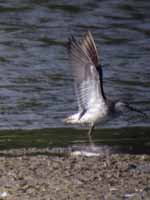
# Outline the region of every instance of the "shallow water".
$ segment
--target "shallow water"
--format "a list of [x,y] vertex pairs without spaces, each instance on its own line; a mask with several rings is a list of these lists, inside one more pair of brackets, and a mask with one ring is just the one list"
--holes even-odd
[[[121,138],[117,136],[115,145],[122,144],[122,140],[127,141],[126,147],[130,141],[133,144],[139,143],[141,138],[148,143],[150,142],[150,70],[149,66],[150,60],[150,48],[149,44],[150,40],[150,12],[150,1],[125,1],[121,0],[113,1],[69,1],[65,0],[52,2],[47,0],[42,1],[14,0],[15,1],[6,0],[0,2],[0,108],[0,145],[1,149],[9,148],[9,141],[13,139],[12,148],[18,147],[17,141],[23,136],[22,131],[12,131],[12,129],[18,130],[33,130],[26,133],[29,138],[23,139],[19,147],[38,146],[34,141],[37,132],[38,141],[46,140],[48,136],[49,145],[55,143],[57,147],[65,145],[69,146],[76,145],[76,146],[85,145],[89,142],[84,128],[68,126],[61,122],[63,118],[76,111],[76,105],[73,90],[73,81],[69,71],[69,64],[65,45],[68,37],[72,34],[79,38],[85,31],[89,30],[93,33],[100,55],[101,62],[104,70],[104,81],[106,94],[111,98],[116,99],[121,99],[127,101],[147,114],[148,119],[139,114],[131,112],[98,126],[93,137],[93,142],[98,145],[103,144],[114,144],[114,133],[121,135]],[[109,140],[105,136],[105,129],[108,134]],[[138,146],[139,151],[143,152],[142,147]],[[49,132],[45,135],[45,127]],[[145,146],[145,153],[149,147]],[[43,143],[43,148],[48,145]],[[133,149],[137,149],[135,144]],[[133,142],[133,134],[135,138]]]

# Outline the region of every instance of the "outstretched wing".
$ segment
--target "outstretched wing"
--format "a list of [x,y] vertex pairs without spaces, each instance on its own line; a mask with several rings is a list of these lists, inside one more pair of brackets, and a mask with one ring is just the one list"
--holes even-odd
[[76,39],[72,36],[69,40],[69,56],[72,68],[73,74],[75,81],[75,89],[78,103],[79,111],[83,111],[92,108],[97,105],[103,103],[105,98],[103,91],[102,82],[102,72],[101,67],[102,66],[98,65],[98,61],[97,50],[92,36],[90,32],[87,32],[81,41],[76,41]]

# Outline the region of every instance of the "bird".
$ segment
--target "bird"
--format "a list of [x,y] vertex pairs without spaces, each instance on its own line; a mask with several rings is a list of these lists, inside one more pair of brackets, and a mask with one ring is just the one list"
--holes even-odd
[[78,111],[75,113],[64,119],[64,123],[77,124],[88,124],[89,127],[88,134],[90,137],[92,135],[94,128],[97,124],[106,120],[112,113],[117,112],[124,112],[129,109],[139,112],[139,111],[133,108],[127,103],[122,101],[110,100],[105,94],[103,86],[103,73],[102,66],[99,59],[98,54],[97,48],[93,37],[91,32],[87,31],[80,40],[76,40],[75,36],[71,36],[68,41],[68,45],[67,45],[70,64],[74,82],[75,93],[78,107]]

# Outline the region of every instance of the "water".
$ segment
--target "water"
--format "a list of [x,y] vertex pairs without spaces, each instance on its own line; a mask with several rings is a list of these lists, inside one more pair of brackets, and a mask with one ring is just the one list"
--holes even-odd
[[[96,0],[91,2],[86,0],[80,1],[71,1],[65,0],[52,2],[47,0],[21,0],[6,0],[0,2],[0,145],[1,149],[34,146],[38,147],[39,143],[34,141],[35,135],[39,141],[44,141],[41,147],[56,146],[77,146],[88,144],[87,129],[65,125],[62,121],[63,118],[76,111],[76,104],[74,100],[73,85],[73,81],[68,70],[69,66],[67,52],[65,46],[68,37],[72,34],[79,38],[83,33],[89,30],[93,33],[99,52],[104,72],[104,85],[107,96],[114,99],[121,99],[127,101],[147,114],[148,118],[146,120],[142,115],[132,112],[111,120],[97,127],[93,141],[98,145],[102,144],[109,145],[122,145],[122,140],[129,141],[123,146],[126,147],[131,142],[132,149],[136,149],[136,144],[142,140],[146,152],[149,147],[150,135],[150,123],[149,117],[150,113],[150,56],[150,36],[150,15],[149,11],[150,7],[150,2],[146,0],[142,1],[137,1],[133,0],[129,1],[120,0],[114,1],[102,1]],[[21,142],[19,147],[17,141]],[[105,133],[109,139],[107,141]],[[133,141],[133,134],[135,137]]]

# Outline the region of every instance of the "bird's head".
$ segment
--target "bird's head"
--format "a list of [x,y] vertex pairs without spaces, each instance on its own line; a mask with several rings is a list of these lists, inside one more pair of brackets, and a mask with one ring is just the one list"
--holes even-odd
[[115,104],[115,110],[119,112],[124,112],[122,111],[128,110],[128,104],[124,102],[120,101],[117,101]]

